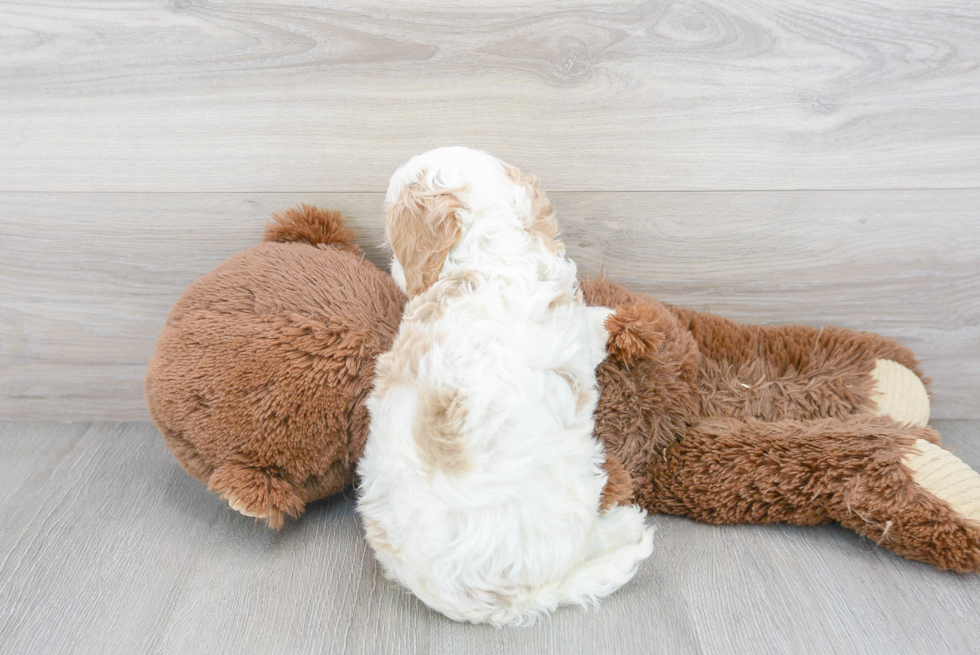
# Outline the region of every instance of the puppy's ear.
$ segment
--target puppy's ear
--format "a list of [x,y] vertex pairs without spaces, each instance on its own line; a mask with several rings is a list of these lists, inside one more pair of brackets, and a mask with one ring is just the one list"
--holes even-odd
[[558,237],[558,226],[551,203],[545,193],[540,189],[537,178],[532,175],[525,175],[515,167],[506,164],[505,169],[508,177],[516,184],[524,186],[531,203],[531,214],[527,217],[526,226],[528,232],[540,240],[551,252],[559,252],[564,251],[564,246]]
[[407,185],[402,189],[398,199],[386,212],[386,234],[394,254],[404,271],[407,293],[411,296],[420,294],[436,281],[450,250],[460,238],[461,232],[456,213],[464,204],[460,197],[461,189],[427,189],[419,182]]

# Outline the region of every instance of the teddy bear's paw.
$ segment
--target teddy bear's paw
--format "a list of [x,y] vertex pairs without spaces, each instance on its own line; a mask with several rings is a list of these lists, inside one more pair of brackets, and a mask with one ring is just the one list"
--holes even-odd
[[913,479],[919,486],[950,505],[953,510],[962,518],[980,523],[980,475],[952,453],[923,439],[917,439],[914,444],[912,451],[903,458],[902,463],[912,474]]
[[870,397],[878,407],[873,413],[877,416],[887,416],[898,422],[924,427],[928,422],[930,413],[930,404],[927,391],[920,378],[911,370],[892,360],[878,359],[871,374],[874,380],[874,385]]
[[245,516],[252,518],[256,518],[265,520],[269,518],[268,512],[263,513],[252,509],[245,505],[244,502],[237,498],[229,495],[226,495],[225,499],[233,510]]
[[278,530],[284,526],[286,515],[295,518],[303,513],[305,505],[302,499],[294,487],[279,470],[256,467],[235,463],[227,463],[218,467],[211,475],[208,481],[209,490],[219,493],[232,509],[246,516],[264,520],[269,527]]

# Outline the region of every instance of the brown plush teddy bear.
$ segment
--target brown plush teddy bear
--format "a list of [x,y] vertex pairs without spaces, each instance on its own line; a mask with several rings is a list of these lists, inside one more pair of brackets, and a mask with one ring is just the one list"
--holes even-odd
[[[601,278],[580,283],[588,303],[618,308],[609,328],[608,357],[598,369],[600,396],[594,433],[607,447],[609,479],[603,503],[636,501],[650,511],[677,514],[712,523],[788,523],[810,525],[836,521],[900,555],[961,572],[980,571],[980,476],[939,444],[940,435],[927,427],[929,399],[914,357],[907,349],[880,336],[834,328],[745,326],[717,317],[666,305]],[[273,529],[302,514],[305,504],[350,486],[367,435],[368,415],[364,403],[372,384],[376,356],[388,350],[397,331],[405,299],[389,277],[364,259],[338,214],[306,206],[277,217],[261,244],[226,261],[187,289],[169,316],[146,376],[146,395],[152,416],[179,463],[241,513],[264,519]]]

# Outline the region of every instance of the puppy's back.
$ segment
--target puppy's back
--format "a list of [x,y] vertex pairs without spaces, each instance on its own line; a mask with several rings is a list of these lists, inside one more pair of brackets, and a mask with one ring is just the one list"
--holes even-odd
[[605,333],[601,324],[609,310],[587,310],[577,288],[575,267],[536,212],[551,210],[528,179],[486,154],[447,148],[415,158],[393,176],[387,199],[386,229],[394,252],[392,277],[411,297],[392,351],[379,359],[377,381],[369,403],[371,430],[362,465],[359,505],[369,540],[388,573],[413,590],[427,604],[453,618],[475,622],[522,623],[563,603],[589,603],[625,583],[648,552],[652,540],[642,512],[633,506],[599,514],[599,499],[606,480],[603,448],[594,440],[595,368],[604,357]]

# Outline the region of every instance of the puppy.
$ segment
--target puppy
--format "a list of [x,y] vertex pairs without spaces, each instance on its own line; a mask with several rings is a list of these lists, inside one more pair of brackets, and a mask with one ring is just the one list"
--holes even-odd
[[576,265],[563,254],[550,204],[533,179],[483,152],[457,147],[436,149],[412,159],[392,176],[386,199],[386,233],[393,252],[392,276],[410,298],[392,350],[379,358],[373,392],[367,401],[372,423],[359,468],[358,508],[370,543],[388,575],[413,591],[425,604],[455,620],[497,624],[526,624],[561,604],[590,604],[625,584],[652,550],[652,530],[645,525],[645,513],[636,506],[617,506],[600,513],[600,498],[607,480],[603,447],[592,437],[597,394],[595,368],[605,357],[607,308],[587,308],[577,285]]

